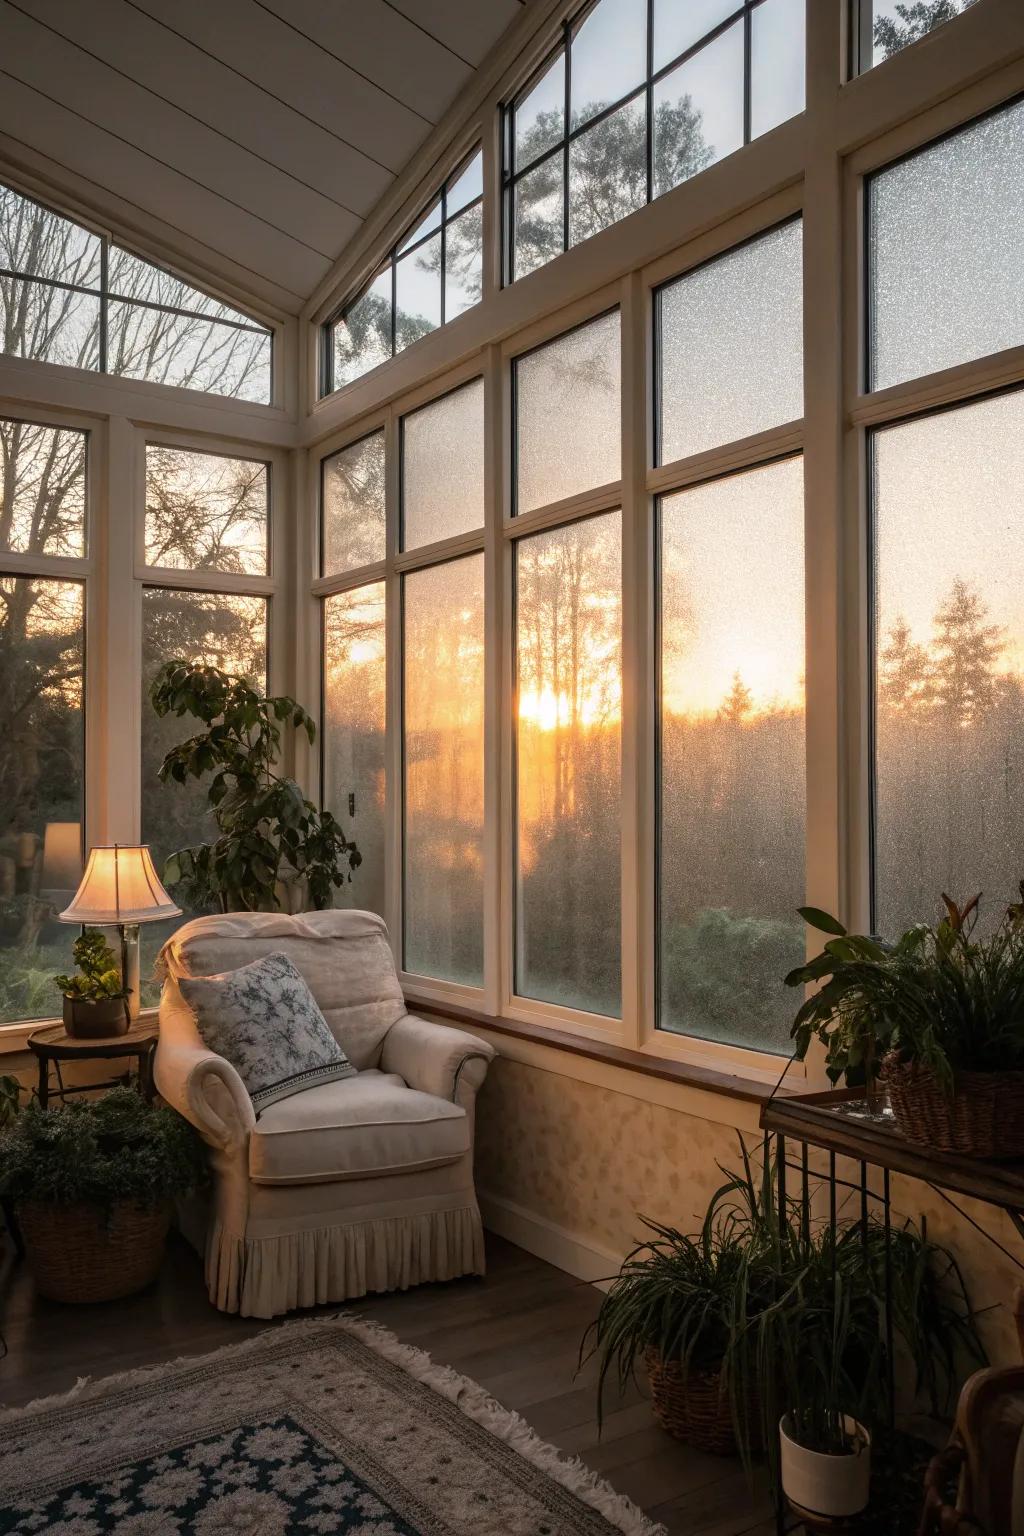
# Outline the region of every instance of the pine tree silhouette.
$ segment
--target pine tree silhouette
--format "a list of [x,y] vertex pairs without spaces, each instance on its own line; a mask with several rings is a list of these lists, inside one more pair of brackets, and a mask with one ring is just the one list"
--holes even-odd
[[948,598],[939,608],[934,618],[933,665],[929,688],[930,695],[949,720],[956,726],[969,726],[991,711],[998,701],[999,691],[996,663],[1005,649],[1002,626],[987,623],[988,610],[980,596],[961,578],[956,578]]
[[734,673],[730,690],[719,710],[719,718],[732,723],[742,723],[753,710],[753,696],[742,680],[741,672],[737,669]]
[[925,647],[913,641],[911,629],[903,616],[899,614],[890,629],[887,643],[881,651],[878,690],[879,702],[896,714],[906,714],[920,707],[927,702],[930,673],[929,658]]

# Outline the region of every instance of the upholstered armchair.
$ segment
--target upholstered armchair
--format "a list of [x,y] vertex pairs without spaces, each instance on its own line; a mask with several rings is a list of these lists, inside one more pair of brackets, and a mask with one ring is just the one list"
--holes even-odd
[[[366,911],[327,911],[297,915],[247,913],[197,918],[175,932],[160,955],[164,978],[154,1076],[161,1095],[196,1127],[209,1147],[213,1194],[189,1236],[203,1244],[210,1300],[223,1311],[268,1318],[290,1310],[485,1271],[482,1226],[473,1183],[474,1104],[494,1049],[472,1035],[407,1014],[383,921]],[[302,973],[338,1043],[358,1070],[356,1076],[315,1086],[265,1107],[258,1116],[234,1066],[205,1046],[177,983],[182,976],[207,976],[230,971],[272,952],[285,952]]]

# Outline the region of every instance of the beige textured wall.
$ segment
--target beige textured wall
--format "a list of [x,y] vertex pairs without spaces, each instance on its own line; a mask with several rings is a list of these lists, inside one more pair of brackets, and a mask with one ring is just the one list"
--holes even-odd
[[[689,1230],[702,1215],[712,1191],[723,1181],[718,1165],[738,1166],[738,1131],[614,1091],[500,1057],[492,1066],[479,1101],[477,1136],[477,1181],[482,1194],[520,1207],[579,1241],[616,1256],[626,1253],[640,1229],[638,1212]],[[989,1351],[996,1364],[1018,1360],[1012,1313],[1013,1290],[1024,1274],[933,1191],[913,1181],[896,1179],[892,1189],[894,1213],[918,1220],[925,1215],[929,1237],[950,1247],[961,1264]],[[956,1196],[957,1204],[1023,1262],[1024,1245],[1005,1214]],[[746,1133],[748,1147],[757,1148],[758,1138]]]

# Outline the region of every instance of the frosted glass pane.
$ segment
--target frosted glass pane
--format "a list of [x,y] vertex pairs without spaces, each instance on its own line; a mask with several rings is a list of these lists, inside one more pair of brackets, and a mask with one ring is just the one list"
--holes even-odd
[[982,921],[989,927],[1012,897],[1024,872],[1024,530],[1020,514],[1024,464],[1024,393],[1015,392],[876,432],[873,440],[876,632],[875,888],[877,930],[888,935],[939,914],[943,890],[959,901],[983,891]]
[[804,928],[796,913],[804,893],[804,515],[801,461],[794,458],[666,497],[661,504],[662,708],[660,747],[660,1028],[760,1050],[789,1054],[793,996],[782,979],[804,956]]
[[333,381],[335,390],[361,376],[392,356],[392,269],[389,264],[374,280],[370,287],[332,328],[333,362]]
[[383,431],[378,431],[322,461],[322,540],[321,573],[329,575],[355,569],[384,559],[386,551],[385,518],[385,447]]
[[586,122],[603,109],[620,100],[644,82],[646,71],[647,0],[601,0],[587,15],[572,41],[571,68],[571,115],[573,128]]
[[[72,945],[79,930],[56,919],[77,888],[75,845],[81,850],[85,745],[83,700],[85,584],[6,574],[0,577],[0,786],[0,1022],[53,1016],[60,1004],[51,976],[69,969]],[[52,823],[64,823],[72,860],[46,861],[46,830]]]
[[741,7],[743,0],[689,0],[689,4],[676,0],[654,0],[654,70],[658,71],[691,48]]
[[751,12],[752,40],[751,85],[751,137],[756,138],[782,122],[802,112],[805,106],[805,30],[806,0],[767,0]]
[[518,280],[563,252],[564,245],[564,170],[562,152],[558,151],[544,162],[522,176],[512,187],[514,214],[514,275]]
[[797,219],[663,287],[656,298],[659,327],[660,463],[667,463],[802,417],[802,224]]
[[483,206],[479,203],[448,223],[446,235],[445,274],[445,303],[444,314],[446,323],[480,301],[482,294],[483,232]]
[[[159,875],[169,855],[181,849],[214,840],[219,834],[208,801],[209,780],[190,779],[185,785],[160,783],[159,768],[167,751],[194,733],[197,722],[172,715],[157,717],[149,698],[152,681],[163,662],[178,657],[246,677],[260,689],[266,688],[267,658],[267,602],[265,598],[146,587],[142,594],[141,804],[141,839],[149,845]],[[177,904],[186,908],[182,917],[142,926],[140,969],[142,1004],[153,1007],[159,1002],[160,984],[152,972],[160,947],[177,927],[201,910],[189,908],[185,890],[174,891]]]
[[906,0],[860,0],[861,4],[869,8],[872,20],[872,56],[865,68],[881,63],[941,25],[955,18],[977,0],[930,0],[930,4],[910,3]]
[[322,804],[336,816],[348,836],[356,842],[362,861],[351,881],[335,894],[336,907],[370,910],[384,916],[385,784],[385,586],[381,582],[325,598],[323,605],[323,667],[324,713],[322,739]]
[[396,353],[441,325],[441,235],[439,234],[396,262]]
[[404,579],[404,963],[406,971],[472,986],[483,985],[483,920],[484,576],[482,553],[406,575]]
[[654,88],[654,196],[658,196],[741,147],[744,142],[744,55],[743,24],[739,21],[685,63],[658,82]]
[[78,557],[85,554],[85,516],[88,437],[84,432],[0,418],[0,549],[13,552]]
[[145,558],[147,565],[178,569],[207,570],[245,574],[266,574],[268,567],[269,509],[269,474],[266,462],[184,450],[150,443],[146,450]]
[[1024,101],[984,119],[873,177],[869,184],[869,267],[871,387],[882,388],[1024,342]]
[[478,379],[402,419],[402,477],[403,548],[408,549],[470,531],[483,524],[484,381]]
[[514,110],[514,147],[516,168],[528,165],[563,138],[565,123],[565,68],[564,53],[560,51],[548,70],[529,91],[516,104]]
[[620,479],[620,329],[618,311],[588,323],[515,361],[516,415],[516,510],[520,513]]
[[621,1008],[620,950],[621,516],[617,511],[518,541],[516,548],[517,767],[516,991],[522,995],[617,1017]]
[[643,97],[627,104],[584,132],[571,143],[569,154],[569,240],[572,247],[646,204],[646,115]]

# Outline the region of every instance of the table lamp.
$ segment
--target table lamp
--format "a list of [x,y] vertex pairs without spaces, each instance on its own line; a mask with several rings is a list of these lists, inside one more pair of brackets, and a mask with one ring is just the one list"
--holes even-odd
[[176,906],[157,877],[148,846],[114,845],[93,847],[83,877],[71,904],[59,915],[61,921],[97,927],[117,926],[120,932],[122,980],[129,992],[128,1011],[131,1019],[138,1018],[140,1002],[139,979],[139,925],[181,915],[181,909]]

